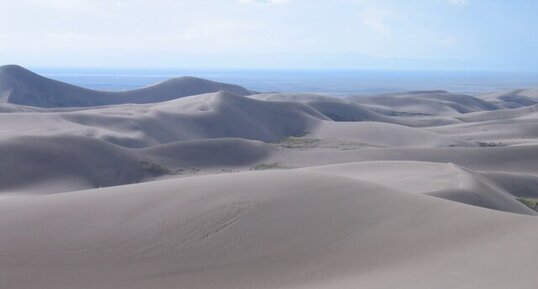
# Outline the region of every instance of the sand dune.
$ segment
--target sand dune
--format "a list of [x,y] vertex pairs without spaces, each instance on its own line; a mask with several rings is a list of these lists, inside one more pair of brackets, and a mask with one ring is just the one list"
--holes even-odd
[[185,140],[212,138],[227,138],[231,137],[265,141],[276,141],[287,136],[301,134],[315,126],[318,121],[329,119],[317,111],[301,103],[289,103],[265,102],[234,95],[224,92],[220,92],[194,96],[156,104],[122,105],[96,108],[90,109],[35,113],[4,113],[0,115],[0,127],[5,133],[0,139],[18,136],[29,136],[72,135],[92,137],[125,147],[138,148]]
[[476,97],[440,91],[420,91],[343,99],[324,95],[276,93],[256,94],[241,87],[193,78],[174,79],[145,88],[121,92],[92,91],[41,77],[17,66],[0,67],[0,249],[0,289],[52,288],[128,289],[145,288],[380,288],[504,288],[534,289],[538,283],[536,272],[538,227],[536,201],[538,197],[538,127],[534,92],[528,89]]
[[0,143],[0,150],[6,153],[0,154],[0,190],[9,191],[17,190],[24,191],[42,188],[47,192],[45,184],[65,181],[71,184],[69,189],[79,189],[83,188],[107,186],[138,182],[144,178],[144,172],[136,160],[128,153],[121,149],[104,142],[89,138],[69,136],[51,138],[37,137],[24,137],[7,140]]
[[509,119],[533,119],[538,118],[538,105],[532,105],[528,106],[514,109],[503,109],[494,111],[486,112],[480,112],[467,114],[462,116],[459,116],[456,118],[465,122],[474,122],[495,121],[499,121]]
[[221,138],[217,139],[205,139],[179,142],[142,149],[136,151],[139,157],[152,163],[162,165],[172,169],[205,168],[239,168],[250,167],[261,162],[273,153],[274,149],[273,147],[260,141],[253,141],[242,139],[232,139]]
[[357,96],[349,97],[348,100],[376,109],[387,114],[402,115],[437,115],[448,114],[467,113],[471,112],[497,109],[496,105],[472,96],[460,94],[454,94],[443,91],[417,91],[413,92],[391,94],[368,96]]
[[484,99],[500,107],[509,108],[515,108],[533,105],[538,104],[538,89],[519,89],[515,90],[507,91],[502,91],[481,95],[480,98]]
[[331,119],[337,121],[369,121],[396,122],[391,118],[373,111],[361,105],[343,99],[324,95],[310,94],[294,94],[272,93],[267,94],[257,94],[249,96],[249,97],[261,100],[270,101],[275,101],[298,102],[306,104],[325,115]]
[[[0,191],[7,193],[43,193],[60,192],[135,183],[161,176],[179,176],[184,173],[191,173],[197,170],[210,169],[215,172],[221,169],[247,169],[261,162],[270,155],[273,149],[270,145],[260,142],[241,139],[221,139],[178,142],[144,149],[128,149],[116,146],[106,142],[86,137],[21,137],[0,143],[0,150],[7,153],[0,154]],[[68,185],[62,187],[62,183]]]
[[482,112],[472,113],[456,117],[462,123],[432,128],[431,130],[439,133],[446,134],[465,139],[474,139],[488,145],[498,145],[534,144],[538,135],[538,124],[535,120],[538,118],[537,105],[513,109],[504,109],[488,112]]
[[536,189],[538,186],[538,175],[530,173],[504,172],[486,172],[482,174],[498,186],[509,192],[513,195],[517,197],[524,198],[538,198],[538,192]]
[[364,162],[341,165],[334,165],[322,167],[313,167],[311,170],[359,179],[378,183],[396,190],[425,194],[472,205],[503,211],[531,215],[537,215],[536,211],[529,208],[516,200],[516,197],[493,184],[489,179],[484,178],[475,172],[451,163],[436,163],[409,161],[384,161],[380,162]]
[[381,160],[398,160],[452,163],[475,170],[482,171],[507,172],[536,174],[538,170],[538,145],[529,145],[528,146],[484,147],[457,147],[425,148],[403,148],[399,147],[391,148],[360,147],[356,149],[343,149],[323,150],[319,149],[303,150],[294,149],[280,150],[270,157],[268,161],[281,163],[287,166],[301,167],[323,165],[334,163]]
[[129,91],[113,92],[97,91],[83,88],[43,77],[16,65],[0,66],[0,102],[42,107],[82,107],[129,103],[151,103],[164,101],[187,96],[223,90],[239,95],[247,95],[253,92],[239,86],[211,81],[193,77],[185,77],[172,79],[150,86]]
[[322,122],[310,135],[317,138],[324,139],[341,140],[354,141],[379,147],[432,147],[455,146],[475,146],[475,143],[464,141],[455,137],[449,137],[424,130],[395,124],[374,122],[351,122],[347,123],[331,122]]
[[0,202],[0,250],[1,254],[0,271],[2,288],[73,288],[82,284],[87,288],[175,288],[180,284],[182,288],[354,288],[465,288],[471,284],[476,288],[533,288],[536,283],[534,269],[538,225],[535,218],[483,209],[418,194],[411,194],[360,180],[328,174],[296,171],[273,171],[192,178],[45,196],[41,197],[7,197]]

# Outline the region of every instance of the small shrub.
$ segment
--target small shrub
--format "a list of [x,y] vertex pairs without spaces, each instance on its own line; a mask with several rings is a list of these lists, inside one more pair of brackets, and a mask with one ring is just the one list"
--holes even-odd
[[275,162],[271,163],[264,163],[258,164],[255,166],[250,169],[252,170],[261,170],[280,169],[289,169],[289,167],[283,165]]
[[520,198],[518,198],[519,201],[528,207],[536,211],[538,211],[538,199]]
[[278,143],[275,145],[278,147],[290,149],[305,148],[313,148],[319,145],[319,144],[321,140],[315,138],[301,137],[290,136],[283,139]]
[[154,177],[170,174],[171,172],[169,169],[164,166],[157,164],[145,161],[141,161],[140,163],[144,171],[145,171],[150,175]]

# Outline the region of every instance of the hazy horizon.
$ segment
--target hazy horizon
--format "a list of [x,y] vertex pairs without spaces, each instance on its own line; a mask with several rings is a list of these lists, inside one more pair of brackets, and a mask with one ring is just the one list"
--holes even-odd
[[477,94],[495,91],[538,87],[538,74],[521,72],[514,73],[485,71],[405,71],[383,70],[293,70],[263,69],[259,70],[251,69],[118,69],[66,68],[62,69],[54,68],[42,68],[33,70],[47,77],[92,89],[118,91],[138,88],[181,76],[192,76],[241,85],[253,90],[263,92],[316,93],[328,94],[338,96],[399,92],[417,90],[437,90],[441,89],[456,93]]

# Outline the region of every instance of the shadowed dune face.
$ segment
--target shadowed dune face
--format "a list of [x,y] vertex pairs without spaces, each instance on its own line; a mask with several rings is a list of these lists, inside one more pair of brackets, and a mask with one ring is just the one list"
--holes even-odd
[[344,99],[324,95],[308,94],[291,94],[271,93],[269,94],[259,94],[248,96],[251,98],[268,101],[279,102],[294,102],[305,103],[334,121],[370,121],[393,122],[397,122],[397,121],[386,116],[375,112],[363,106],[347,101]]
[[[127,149],[99,140],[86,137],[65,136],[55,137],[22,137],[0,143],[0,150],[8,153],[0,154],[0,190],[6,193],[23,192],[32,193],[36,192],[45,193],[60,192],[87,188],[104,187],[134,183],[165,175],[177,175],[193,169],[208,169],[217,170],[250,167],[263,160],[271,154],[272,147],[262,142],[239,139],[219,139],[177,142],[144,149]],[[63,189],[61,183],[67,184]]]
[[135,158],[125,151],[98,140],[87,138],[71,136],[71,137],[54,137],[49,138],[35,137],[21,137],[0,143],[0,149],[6,153],[0,154],[0,164],[1,168],[0,179],[0,190],[10,190],[19,187],[31,187],[44,183],[64,180],[73,183],[81,183],[82,186],[87,185],[98,187],[140,182],[144,176],[143,170],[138,166]]
[[519,89],[515,90],[509,91],[504,91],[486,94],[481,96],[484,99],[501,107],[506,108],[516,108],[534,105],[538,103],[538,89]]
[[[276,141],[286,136],[302,134],[321,120],[327,119],[324,115],[303,104],[297,103],[267,103],[238,96],[223,92],[195,96],[157,104],[116,106],[48,113],[8,113],[0,115],[3,121],[0,125],[6,133],[5,137],[28,135],[46,135],[55,134],[80,135],[97,138],[125,147],[137,148],[177,141],[207,138],[217,138],[238,137],[247,139],[267,141]],[[36,127],[36,122],[41,124]]]
[[440,91],[416,91],[397,94],[344,98],[321,95],[276,93],[256,94],[238,86],[189,77],[169,80],[153,86],[122,92],[98,92],[47,79],[16,66],[0,67],[0,285],[1,289],[40,288],[134,289],[139,288],[290,288],[442,288],[534,289],[538,283],[536,272],[538,232],[538,134],[536,107],[530,99],[537,96],[530,90],[476,97]]

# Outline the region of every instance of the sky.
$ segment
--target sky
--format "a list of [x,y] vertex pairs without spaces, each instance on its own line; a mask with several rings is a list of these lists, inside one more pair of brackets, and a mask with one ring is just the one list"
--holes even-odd
[[13,63],[31,67],[80,67],[240,69],[353,69],[538,71],[538,1],[532,0],[303,0],[20,0],[0,0],[0,64]]

